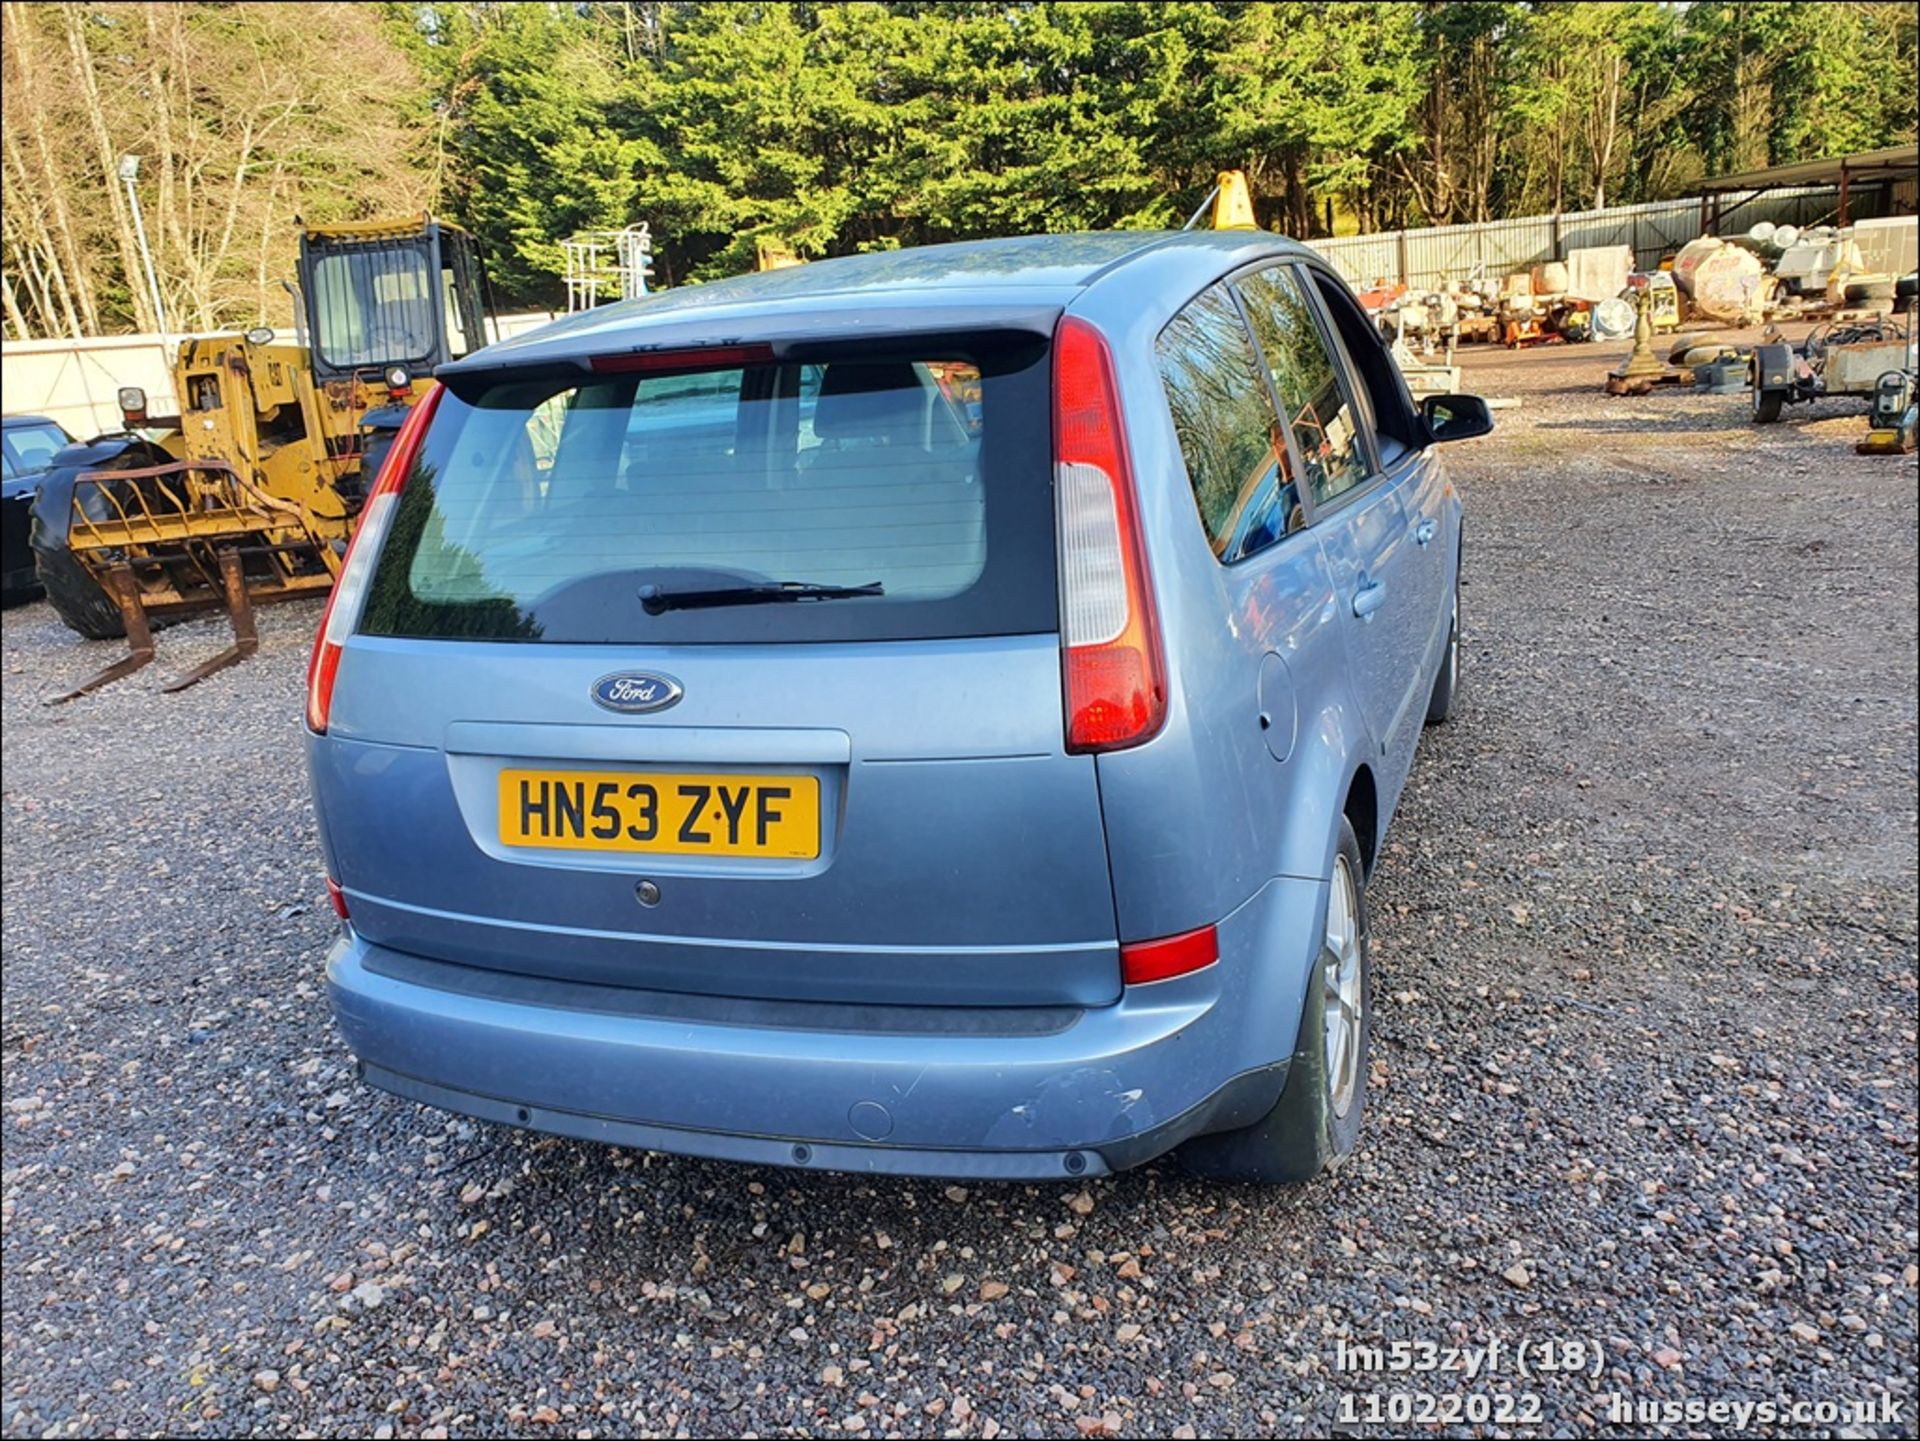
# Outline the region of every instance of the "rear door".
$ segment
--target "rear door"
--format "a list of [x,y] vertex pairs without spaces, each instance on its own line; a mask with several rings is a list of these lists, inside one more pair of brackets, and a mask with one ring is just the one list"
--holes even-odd
[[1377,745],[1387,751],[1406,733],[1417,669],[1410,627],[1420,613],[1420,576],[1414,553],[1416,546],[1398,490],[1377,468],[1363,413],[1356,401],[1352,378],[1331,343],[1300,267],[1289,262],[1241,278],[1237,284],[1300,456],[1310,499],[1310,517],[1322,545],[1342,622],[1355,686]]
[[328,843],[357,928],[370,942],[478,966],[640,988],[781,999],[980,1005],[1102,1005],[1120,992],[1112,897],[1092,759],[1064,753],[1046,344],[1035,336],[992,335],[857,353],[823,346],[800,362],[754,354],[705,365],[696,353],[584,374],[476,378],[444,397],[401,498],[357,634],[348,641],[314,765]]
[[[1404,403],[1380,384],[1393,365],[1343,283],[1326,271],[1304,266],[1298,273],[1319,302],[1324,331],[1357,409],[1359,423],[1372,446],[1373,464],[1398,497],[1412,549],[1406,553],[1411,604],[1402,652],[1409,672],[1402,702],[1408,713],[1394,740],[1409,750],[1424,724],[1425,704],[1442,657],[1449,626],[1458,537],[1444,472],[1427,450],[1395,438],[1390,414]],[[1373,356],[1355,354],[1359,343],[1371,346]],[[1335,310],[1342,308],[1347,312],[1343,326]]]

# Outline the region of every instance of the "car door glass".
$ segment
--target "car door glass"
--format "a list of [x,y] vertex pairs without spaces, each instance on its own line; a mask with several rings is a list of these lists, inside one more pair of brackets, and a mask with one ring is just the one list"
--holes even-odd
[[72,442],[63,429],[51,422],[10,425],[4,432],[5,470],[7,478],[34,473],[48,468],[55,454]]
[[1181,451],[1204,530],[1216,556],[1225,564],[1255,554],[1304,524],[1289,448],[1259,370],[1259,362],[1237,308],[1224,286],[1216,286],[1188,304],[1159,335],[1156,352]]
[[1369,468],[1354,408],[1298,276],[1286,267],[1274,267],[1247,277],[1238,282],[1269,373],[1293,433],[1316,505],[1327,504],[1365,481]]

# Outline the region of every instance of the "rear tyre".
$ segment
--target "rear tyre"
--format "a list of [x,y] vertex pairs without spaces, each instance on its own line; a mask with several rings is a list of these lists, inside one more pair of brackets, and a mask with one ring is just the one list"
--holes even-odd
[[1282,1094],[1269,1114],[1243,1128],[1194,1138],[1179,1149],[1179,1158],[1188,1171],[1206,1178],[1260,1184],[1298,1184],[1336,1167],[1353,1151],[1359,1135],[1369,1063],[1371,1017],[1364,874],[1358,843],[1350,823],[1342,816],[1329,892],[1321,951],[1310,978],[1296,1043]]
[[1459,581],[1456,575],[1445,655],[1431,694],[1426,720],[1428,726],[1444,723],[1451,715],[1459,677],[1460,631]]
[[1759,390],[1754,393],[1753,410],[1754,423],[1769,424],[1777,422],[1780,418],[1785,397],[1783,392],[1776,390]]
[[118,607],[67,548],[45,549],[34,546],[36,570],[48,600],[65,625],[83,637],[97,640],[119,638],[125,635],[124,623]]

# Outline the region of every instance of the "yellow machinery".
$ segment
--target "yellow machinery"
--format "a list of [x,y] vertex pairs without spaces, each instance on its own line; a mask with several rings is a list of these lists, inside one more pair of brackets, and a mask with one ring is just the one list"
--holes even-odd
[[788,241],[774,237],[763,236],[756,238],[756,271],[763,272],[806,264],[805,258],[799,255]]
[[182,340],[172,367],[178,417],[149,417],[145,393],[130,387],[119,396],[128,431],[68,451],[44,481],[34,510],[33,547],[46,594],[69,627],[88,637],[128,636],[130,655],[58,699],[70,699],[140,668],[153,658],[149,622],[224,607],[232,618],[236,645],[165,687],[176,690],[252,653],[252,605],[328,591],[356,516],[390,442],[436,366],[484,344],[481,271],[472,239],[461,229],[423,215],[409,219],[301,228],[296,342],[281,344],[270,330]]
[[1181,229],[1194,230],[1205,217],[1211,230],[1258,230],[1249,184],[1243,170],[1218,171],[1216,184]]
[[1211,228],[1218,230],[1258,229],[1249,186],[1243,171],[1220,171],[1212,201]]

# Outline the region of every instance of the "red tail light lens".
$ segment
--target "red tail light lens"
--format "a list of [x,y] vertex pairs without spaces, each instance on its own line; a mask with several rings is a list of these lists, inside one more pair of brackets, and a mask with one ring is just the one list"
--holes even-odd
[[364,507],[324,610],[310,661],[307,695],[307,725],[317,735],[326,733],[333,689],[344,643],[355,627],[395,508],[443,389],[437,383],[420,399],[402,425]]
[[1215,963],[1218,958],[1217,934],[1214,926],[1210,925],[1192,931],[1150,941],[1122,944],[1121,951],[1123,981],[1129,985],[1145,984],[1195,972]]
[[349,910],[343,889],[331,876],[326,876],[325,883],[331,905],[338,918],[343,921],[350,920]]
[[1054,349],[1054,431],[1061,584],[1061,622],[1067,750],[1081,753],[1114,750],[1142,743],[1159,731],[1167,709],[1165,675],[1111,353],[1103,337],[1085,321],[1067,316],[1056,330]]

